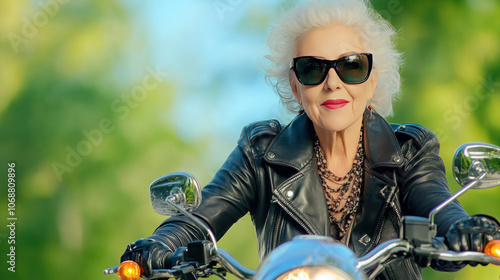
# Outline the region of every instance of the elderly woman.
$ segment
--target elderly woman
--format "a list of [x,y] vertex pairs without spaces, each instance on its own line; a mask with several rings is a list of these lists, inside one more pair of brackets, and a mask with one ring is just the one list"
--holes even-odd
[[[208,225],[219,240],[232,224],[249,212],[255,226],[261,259],[276,247],[298,235],[309,234],[330,236],[350,247],[359,257],[384,241],[398,237],[400,222],[403,215],[427,216],[434,207],[450,196],[446,181],[443,161],[439,156],[439,144],[436,136],[423,127],[415,124],[397,125],[387,123],[384,117],[391,113],[392,99],[398,92],[400,83],[399,72],[400,55],[392,45],[393,29],[364,0],[310,1],[289,11],[271,33],[268,40],[271,50],[268,75],[285,105],[291,110],[300,113],[291,123],[284,127],[275,120],[254,123],[244,128],[237,146],[213,179],[203,190],[203,202],[194,214]],[[182,216],[168,218],[151,236],[129,245],[121,260],[132,259],[143,264],[146,276],[151,269],[168,266],[168,258],[176,248],[194,240],[207,238],[203,230],[192,224]],[[437,215],[438,236],[447,236],[447,241],[453,250],[479,250],[483,245],[483,234],[497,230],[497,222],[488,218],[469,215],[456,203],[450,205]],[[421,279],[421,269],[410,260],[392,262],[380,275],[380,279]],[[457,264],[447,264],[440,269],[455,270],[464,266]],[[483,229],[471,234],[473,227]]]

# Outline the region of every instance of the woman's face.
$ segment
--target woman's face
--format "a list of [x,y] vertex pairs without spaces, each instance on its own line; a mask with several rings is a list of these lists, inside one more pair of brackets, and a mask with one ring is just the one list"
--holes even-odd
[[[376,85],[377,74],[374,68],[366,82],[359,84],[345,84],[339,77],[332,67],[323,82],[318,85],[302,85],[298,80],[294,72],[290,71],[289,79],[292,90],[298,102],[302,106],[313,123],[317,133],[342,131],[354,124],[360,124],[367,103],[372,97]],[[368,52],[363,46],[361,38],[356,30],[351,27],[336,24],[325,27],[312,29],[297,43],[295,57],[304,56],[312,56],[330,60],[334,60],[350,54]]]

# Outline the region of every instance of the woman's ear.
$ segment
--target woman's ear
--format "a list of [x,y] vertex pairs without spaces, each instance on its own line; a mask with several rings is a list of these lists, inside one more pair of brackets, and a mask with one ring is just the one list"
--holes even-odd
[[378,76],[378,72],[376,71],[372,71],[370,75],[370,79],[369,80],[370,84],[370,88],[371,96],[369,96],[369,100],[370,99],[372,98],[377,84]]
[[292,91],[296,99],[300,106],[302,104],[301,97],[301,96],[298,91],[297,82],[297,81],[293,72],[294,71],[290,71],[289,74],[289,83]]

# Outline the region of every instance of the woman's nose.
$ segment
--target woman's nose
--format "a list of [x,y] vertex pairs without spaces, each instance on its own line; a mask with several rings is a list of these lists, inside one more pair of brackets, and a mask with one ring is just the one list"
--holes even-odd
[[330,68],[327,75],[325,79],[325,89],[328,89],[333,90],[339,88],[342,82],[335,70],[334,68]]

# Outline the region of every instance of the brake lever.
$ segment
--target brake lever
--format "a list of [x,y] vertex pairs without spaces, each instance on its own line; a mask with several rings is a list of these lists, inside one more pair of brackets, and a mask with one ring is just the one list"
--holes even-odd
[[[196,273],[198,269],[196,265],[192,263],[186,263],[179,266],[177,266],[169,270],[162,270],[166,272],[164,273],[166,274],[161,273],[159,269],[156,273],[154,271],[153,273],[154,279],[159,278],[163,278],[167,277],[169,278],[184,279],[188,280],[193,279],[197,279],[197,277]],[[167,276],[170,272],[172,276]]]

